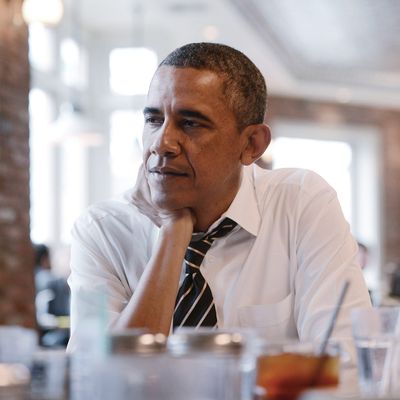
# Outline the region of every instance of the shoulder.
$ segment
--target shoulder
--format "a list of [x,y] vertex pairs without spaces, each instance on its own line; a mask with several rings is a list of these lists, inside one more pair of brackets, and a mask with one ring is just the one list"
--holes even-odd
[[281,213],[285,215],[296,215],[310,205],[313,209],[325,206],[338,198],[335,191],[319,174],[309,170],[294,168],[285,168],[273,170],[266,170],[255,166],[246,173],[251,175],[247,178],[252,182],[259,209],[262,214],[267,213],[272,213],[276,216]]
[[313,171],[305,169],[295,168],[283,168],[272,170],[266,170],[254,165],[250,171],[246,172],[251,174],[251,179],[256,190],[261,193],[283,193],[283,192],[295,194],[308,194],[319,193],[323,191],[335,193],[334,189],[319,175]]
[[80,231],[101,230],[113,232],[114,231],[130,231],[134,230],[149,231],[153,230],[155,226],[147,217],[140,213],[138,209],[130,201],[132,190],[128,191],[115,198],[95,203],[87,208],[78,218],[75,222],[73,229],[75,235]]

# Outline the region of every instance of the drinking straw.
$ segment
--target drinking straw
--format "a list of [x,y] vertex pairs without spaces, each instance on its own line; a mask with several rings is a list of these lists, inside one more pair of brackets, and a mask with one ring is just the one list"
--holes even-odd
[[309,386],[315,386],[318,381],[320,375],[325,362],[326,362],[327,358],[324,354],[326,350],[330,337],[333,331],[335,325],[342,305],[346,294],[348,289],[350,285],[350,281],[345,281],[342,287],[336,304],[333,313],[329,322],[329,325],[322,342],[321,346],[317,355],[320,356],[320,360],[317,365],[315,371],[312,376],[311,385]]
[[332,315],[330,321],[328,328],[326,332],[319,351],[319,355],[323,355],[325,353],[328,343],[329,340],[334,328],[338,316],[345,297],[348,289],[350,285],[350,281],[345,281],[341,289],[339,297],[336,304]]

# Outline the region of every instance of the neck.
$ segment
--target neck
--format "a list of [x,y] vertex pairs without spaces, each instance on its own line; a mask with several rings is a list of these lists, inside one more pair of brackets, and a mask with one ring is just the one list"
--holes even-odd
[[211,225],[221,217],[221,215],[227,211],[234,199],[238,191],[239,187],[239,182],[230,192],[228,196],[225,192],[224,198],[220,200],[214,200],[211,202],[204,202],[205,206],[193,210],[196,220],[194,227],[194,232],[206,232]]

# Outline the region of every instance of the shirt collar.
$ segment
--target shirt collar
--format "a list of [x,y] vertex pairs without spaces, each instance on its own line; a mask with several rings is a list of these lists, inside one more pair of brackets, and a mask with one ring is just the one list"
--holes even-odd
[[[252,166],[245,166],[243,169],[242,177],[239,189],[233,201],[227,211],[216,221],[209,228],[208,232],[213,229],[221,222],[223,218],[228,217],[235,221],[241,227],[254,236],[258,235],[261,220],[254,183],[253,170]],[[192,235],[192,239],[196,240],[196,236],[198,237],[204,235],[204,233],[200,233]]]
[[261,220],[254,183],[253,172],[252,166],[244,166],[243,170],[241,183],[238,192],[230,206],[223,217],[228,217],[235,221],[244,229],[254,236],[258,235]]

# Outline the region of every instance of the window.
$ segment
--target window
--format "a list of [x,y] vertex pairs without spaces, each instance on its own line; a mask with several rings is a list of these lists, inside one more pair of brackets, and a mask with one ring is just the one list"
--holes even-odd
[[60,213],[60,239],[62,243],[70,243],[71,237],[71,231],[74,222],[87,205],[87,188],[89,184],[87,177],[87,148],[78,141],[65,141],[60,144],[59,149],[61,158],[59,159],[60,169],[58,176],[60,182],[59,193],[60,196],[58,209]]
[[53,33],[50,28],[48,28],[39,23],[34,23],[29,25],[29,60],[32,67],[43,72],[51,72],[55,67],[55,41]]
[[112,180],[112,190],[113,194],[118,194],[128,189],[133,186],[136,180],[136,176],[142,160],[142,149],[141,140],[144,122],[142,111],[116,111],[112,113],[110,120],[111,129],[110,136],[110,156]]
[[381,238],[380,215],[381,209],[379,193],[382,191],[380,187],[379,132],[372,126],[344,125],[333,126],[299,121],[286,121],[280,120],[273,125],[272,131],[275,138],[270,151],[273,162],[273,168],[286,167],[297,167],[310,169],[320,174],[337,192],[344,214],[350,225],[353,234],[357,240],[365,244],[369,249],[369,265],[364,274],[369,286],[374,289],[378,289],[381,263]]
[[61,65],[61,73],[62,79],[65,85],[81,89],[86,87],[87,83],[87,68],[88,64],[87,60],[87,56],[84,50],[80,47],[76,41],[70,38],[66,38],[61,41],[60,49]]
[[147,48],[115,48],[110,53],[109,65],[110,67],[110,85],[111,89],[115,94],[124,95],[146,95],[152,77],[157,67],[157,56],[155,52]]
[[297,138],[279,137],[273,143],[271,151],[273,155],[273,168],[292,167],[303,168],[313,170],[323,177],[336,191],[346,219],[350,222],[352,221],[352,198],[351,175],[352,149],[347,142]]
[[53,193],[51,189],[51,183],[53,180],[53,160],[52,156],[53,146],[50,140],[48,127],[54,116],[55,112],[55,108],[54,101],[48,93],[39,89],[35,88],[30,91],[29,99],[30,123],[30,172],[31,206],[30,212],[31,220],[31,237],[32,241],[39,243],[51,241],[53,230],[52,221],[54,217],[52,214],[53,206]]

